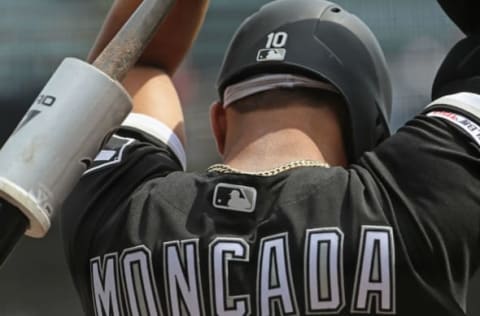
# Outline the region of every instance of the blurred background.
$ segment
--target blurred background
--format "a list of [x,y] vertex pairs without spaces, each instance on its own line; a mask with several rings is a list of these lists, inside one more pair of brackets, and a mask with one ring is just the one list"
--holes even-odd
[[[64,57],[69,56],[85,58],[112,0],[0,0],[0,145],[4,141]],[[429,101],[430,87],[436,70],[447,51],[461,35],[440,10],[435,0],[336,0],[339,4],[359,15],[372,29],[379,39],[386,53],[394,83],[394,105],[392,127],[396,129],[426,105]],[[216,98],[214,84],[217,70],[230,37],[243,18],[268,0],[211,0],[212,4],[204,27],[194,48],[175,78],[185,109],[188,138],[189,170],[203,169],[218,161],[208,122],[208,107]],[[67,271],[57,221],[46,239],[40,240],[23,239],[13,254],[0,271],[0,316],[14,316],[59,315],[81,316],[82,312]],[[480,291],[480,277],[471,284],[468,316],[480,316],[480,302],[473,297]]]

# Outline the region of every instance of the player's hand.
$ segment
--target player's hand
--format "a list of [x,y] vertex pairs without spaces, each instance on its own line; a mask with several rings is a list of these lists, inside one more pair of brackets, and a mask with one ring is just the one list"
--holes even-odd
[[475,34],[480,34],[480,21],[479,14],[480,2],[477,0],[437,0],[443,9],[455,24],[467,35]]
[[434,100],[445,95],[461,92],[470,92],[480,94],[480,34],[469,36],[459,42],[450,50],[438,71],[432,89],[432,98]]
[[[161,25],[156,34],[140,59],[139,63],[160,68],[170,75],[173,74],[191,47],[204,20],[209,2],[209,0],[175,0],[174,5],[166,19]],[[100,53],[115,35],[142,2],[142,0],[115,0],[100,32],[96,42],[91,51],[88,60],[93,61]]]

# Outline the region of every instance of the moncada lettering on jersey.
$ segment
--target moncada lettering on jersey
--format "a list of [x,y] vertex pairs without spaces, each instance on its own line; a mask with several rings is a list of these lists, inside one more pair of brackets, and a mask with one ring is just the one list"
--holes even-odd
[[[200,271],[199,252],[199,243],[197,239],[167,242],[163,243],[163,271],[154,271],[151,252],[147,247],[141,246],[125,249],[121,254],[113,253],[91,259],[90,266],[93,304],[97,316],[144,315],[206,315],[205,306],[210,305],[211,315],[275,315],[276,309],[282,315],[300,315],[299,304],[304,304],[305,313],[312,315],[333,314],[348,311],[352,314],[395,314],[395,265],[393,233],[391,227],[377,226],[362,226],[352,300],[346,303],[343,271],[343,233],[337,228],[325,228],[308,230],[305,235],[303,268],[304,272],[304,289],[293,283],[287,233],[270,236],[261,239],[258,251],[256,293],[232,296],[229,288],[236,286],[229,283],[229,269],[238,262],[250,262],[250,245],[243,239],[218,237],[211,242],[208,249],[208,271]],[[165,298],[159,298],[155,277],[156,273],[163,273],[164,286]],[[209,293],[202,294],[201,274],[209,273]],[[305,302],[297,302],[294,291],[304,291]],[[166,304],[168,311],[162,311],[160,303]],[[129,311],[123,311],[124,305]]]

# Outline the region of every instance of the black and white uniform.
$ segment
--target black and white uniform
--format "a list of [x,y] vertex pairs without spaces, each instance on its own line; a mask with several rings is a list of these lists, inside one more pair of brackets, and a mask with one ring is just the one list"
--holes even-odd
[[134,114],[104,148],[65,204],[62,219],[66,251],[71,272],[87,315],[351,315],[456,316],[465,315],[466,293],[469,279],[480,263],[480,95],[462,93],[441,98],[373,151],[365,154],[358,163],[348,168],[304,166],[266,174],[245,174],[221,166],[204,172],[184,173],[185,154],[176,136],[159,122]]

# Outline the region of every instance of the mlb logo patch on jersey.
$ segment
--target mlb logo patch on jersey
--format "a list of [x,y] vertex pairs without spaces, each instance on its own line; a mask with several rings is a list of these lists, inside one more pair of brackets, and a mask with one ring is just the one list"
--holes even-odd
[[256,189],[252,187],[237,185],[232,184],[220,183],[215,188],[213,199],[213,206],[217,208],[222,209],[233,211],[250,213],[254,211],[256,203],[257,193]]

